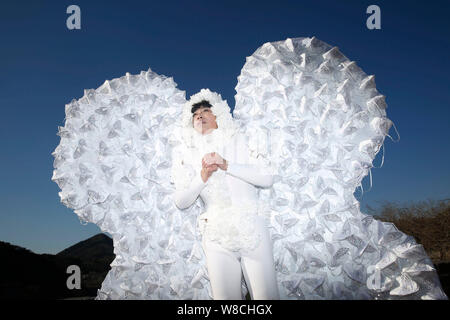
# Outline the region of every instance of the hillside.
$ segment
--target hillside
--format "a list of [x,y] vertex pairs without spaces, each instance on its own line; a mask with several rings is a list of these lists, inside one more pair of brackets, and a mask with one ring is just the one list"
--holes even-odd
[[[114,258],[112,240],[103,234],[99,234],[62,251],[56,255],[46,254],[37,254],[27,249],[0,241],[0,257],[2,262],[0,266],[0,299],[54,299],[70,297],[91,296],[96,296],[97,291],[110,268],[110,264]],[[69,265],[79,265],[82,277],[80,290],[69,290],[66,286],[66,281],[69,276],[66,272]]]
[[104,234],[98,234],[88,239],[80,242],[57,253],[57,256],[62,257],[70,257],[79,259],[92,271],[104,272],[109,270],[109,265],[115,257],[113,250],[113,240]]

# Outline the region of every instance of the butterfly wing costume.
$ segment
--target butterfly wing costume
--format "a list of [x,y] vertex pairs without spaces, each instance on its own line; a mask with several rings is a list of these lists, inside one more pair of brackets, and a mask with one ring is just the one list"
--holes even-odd
[[[359,203],[353,194],[373,167],[372,163],[393,123],[387,118],[385,97],[376,90],[374,75],[367,75],[336,48],[313,37],[265,43],[247,58],[238,78],[236,102],[232,118],[226,107],[216,109],[215,115],[224,123],[248,137],[248,147],[253,157],[271,169],[275,179],[272,187],[257,190],[262,207],[260,214],[265,217],[272,238],[276,275],[281,299],[447,299],[433,265],[423,248],[414,238],[399,231],[392,223],[382,222],[360,211]],[[94,223],[113,237],[115,258],[96,299],[212,299],[212,294],[198,227],[198,219],[204,207],[199,199],[189,208],[181,210],[174,204],[175,189],[194,180],[195,170],[180,170],[186,139],[185,129],[192,116],[188,111],[193,99],[188,102],[171,77],[157,74],[150,69],[137,75],[130,74],[108,81],[97,89],[86,90],[83,97],[66,105],[65,126],[59,128],[60,142],[53,153],[54,169],[52,179],[59,185],[61,202],[75,212],[82,221]],[[200,92],[212,97],[216,104],[224,103],[219,96],[206,89]],[[247,293],[246,283],[242,281],[243,296]]]

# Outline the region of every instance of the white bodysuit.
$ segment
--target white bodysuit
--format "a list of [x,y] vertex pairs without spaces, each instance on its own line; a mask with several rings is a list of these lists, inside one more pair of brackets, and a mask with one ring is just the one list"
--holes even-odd
[[[271,187],[273,183],[273,175],[265,173],[265,168],[257,163],[251,163],[250,155],[245,137],[240,134],[236,134],[228,141],[221,146],[216,143],[221,137],[215,130],[210,134],[206,136],[205,147],[195,155],[195,175],[186,189],[178,190],[175,195],[175,203],[179,209],[185,209],[192,205],[199,195],[205,205],[206,210],[198,219],[202,235],[202,243],[205,254],[214,299],[224,300],[229,299],[239,300],[243,298],[241,292],[241,277],[243,273],[252,299],[279,299],[279,296],[274,266],[272,242],[267,228],[262,217],[257,215],[258,207],[258,198],[257,187]],[[201,178],[201,159],[205,154],[213,151],[218,153],[229,163],[226,171],[219,169],[212,174],[205,184]]]

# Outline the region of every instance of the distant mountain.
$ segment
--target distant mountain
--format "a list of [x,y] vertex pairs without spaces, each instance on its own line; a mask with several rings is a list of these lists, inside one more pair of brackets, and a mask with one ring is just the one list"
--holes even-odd
[[113,240],[105,234],[100,233],[88,239],[78,243],[57,253],[57,256],[62,257],[70,257],[80,259],[87,266],[89,266],[89,270],[101,272],[107,271],[110,269],[109,265],[115,257],[113,250]]
[[[0,288],[0,299],[54,299],[70,297],[95,296],[110,267],[111,263],[115,257],[113,253],[113,240],[104,234],[99,234],[74,245],[62,251],[56,255],[46,254],[37,254],[27,249],[0,241]],[[66,273],[67,267],[71,265],[76,265],[80,267],[81,273],[81,289],[69,290],[66,285],[67,278],[71,275]]]

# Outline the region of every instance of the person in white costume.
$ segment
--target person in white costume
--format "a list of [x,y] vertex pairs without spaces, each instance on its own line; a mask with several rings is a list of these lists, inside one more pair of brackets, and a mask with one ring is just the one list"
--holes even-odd
[[[59,185],[61,202],[75,212],[82,221],[94,223],[113,237],[115,259],[98,292],[97,299],[167,299],[200,300],[218,298],[241,298],[250,292],[253,299],[271,298],[284,300],[365,299],[376,300],[449,299],[442,288],[435,266],[422,245],[392,224],[363,213],[354,192],[375,166],[375,157],[381,149],[393,123],[387,116],[385,96],[377,90],[374,75],[369,75],[334,46],[313,37],[298,37],[264,43],[246,59],[238,78],[233,113],[219,94],[203,88],[187,102],[185,91],[179,89],[173,78],[149,70],[109,80],[96,89],[85,90],[83,97],[73,100],[65,106],[65,125],[57,130],[62,140],[53,153],[54,159],[52,180]],[[193,120],[192,105],[207,100],[212,107],[197,109]]]
[[[196,148],[192,150],[219,147],[214,152],[203,154],[201,169],[188,187],[177,191],[175,195],[175,203],[179,209],[187,209],[200,196],[207,209],[199,219],[203,234],[202,245],[204,250],[214,299],[219,300],[231,299],[236,300],[242,299],[241,284],[243,274],[252,299],[279,299],[279,295],[274,266],[272,242],[263,218],[257,215],[258,199],[256,187],[269,188],[273,183],[273,176],[257,165],[249,163],[249,152],[244,135],[234,132],[228,141],[217,141],[224,136],[219,134],[221,126],[217,124],[216,117],[211,109],[212,105],[206,99],[192,104],[192,128],[199,134],[194,134]],[[220,184],[214,184],[213,175]],[[199,100],[196,95],[190,101]]]

